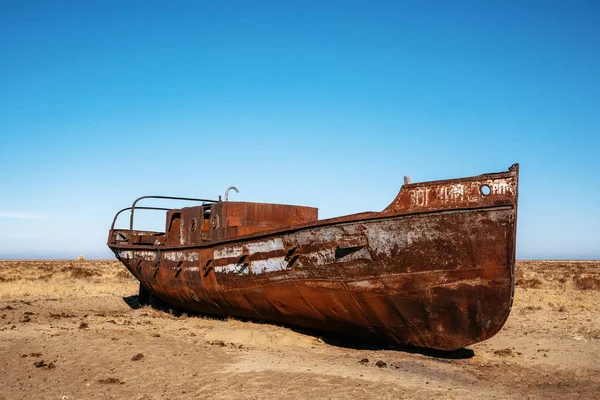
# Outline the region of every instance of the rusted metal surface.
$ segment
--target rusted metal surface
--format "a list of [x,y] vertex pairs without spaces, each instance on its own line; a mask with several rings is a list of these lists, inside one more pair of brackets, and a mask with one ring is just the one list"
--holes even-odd
[[324,220],[317,220],[317,210],[309,207],[223,201],[167,211],[166,233],[145,232],[111,228],[107,245],[148,291],[171,305],[192,311],[273,321],[361,336],[376,340],[449,350],[485,340],[499,331],[508,317],[513,302],[518,180],[518,168],[516,164],[506,172],[452,180],[404,184],[395,200],[383,212],[371,212]]

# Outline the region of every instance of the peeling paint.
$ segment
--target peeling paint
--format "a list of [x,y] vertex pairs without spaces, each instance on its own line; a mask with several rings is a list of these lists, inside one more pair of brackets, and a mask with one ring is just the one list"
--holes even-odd
[[240,257],[245,254],[247,255],[251,255],[259,253],[264,253],[284,249],[283,240],[280,238],[276,238],[265,241],[253,242],[239,246],[234,246],[215,249],[214,254],[214,260],[235,257]]
[[197,252],[171,251],[164,251],[163,254],[163,259],[171,261],[189,261],[191,262],[200,260]]
[[288,262],[282,257],[274,257],[264,260],[257,260],[244,264],[227,264],[229,265],[215,267],[215,272],[220,273],[233,273],[245,275],[251,273],[257,275],[286,270],[291,268],[287,268]]
[[147,261],[155,261],[156,259],[156,252],[150,251],[138,251],[122,250],[118,252],[119,257],[123,259],[133,259],[135,258]]

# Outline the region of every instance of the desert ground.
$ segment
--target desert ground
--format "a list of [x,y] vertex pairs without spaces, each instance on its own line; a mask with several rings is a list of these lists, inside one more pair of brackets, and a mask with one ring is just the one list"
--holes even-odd
[[600,261],[520,261],[517,265],[517,282],[514,307],[506,325],[496,336],[484,342],[450,353],[381,345],[283,326],[195,315],[137,305],[138,284],[117,261],[0,261],[0,400],[25,399],[188,399],[195,398],[240,399],[286,398],[445,399],[600,399]]

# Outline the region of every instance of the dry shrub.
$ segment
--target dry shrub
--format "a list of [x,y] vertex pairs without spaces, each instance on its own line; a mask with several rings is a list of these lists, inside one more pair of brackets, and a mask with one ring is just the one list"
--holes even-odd
[[26,279],[28,280],[47,280],[53,277],[54,275],[54,273],[49,273],[47,274],[42,274],[29,278]]
[[134,279],[134,278],[129,271],[125,270],[121,270],[115,273],[115,278],[128,280],[130,279]]
[[524,279],[517,279],[516,284],[518,286],[524,288],[529,288],[536,289],[541,287],[542,286],[542,282],[540,279],[536,278],[527,279],[523,278]]
[[38,267],[38,269],[44,272],[52,273],[56,272],[56,267],[54,266],[44,265],[42,265]]
[[88,278],[94,276],[101,276],[101,274],[97,271],[81,268],[79,268],[75,267],[70,270],[70,274],[72,278],[76,278],[83,279]]
[[592,276],[579,276],[574,278],[574,283],[576,288],[583,290],[600,290],[600,278]]

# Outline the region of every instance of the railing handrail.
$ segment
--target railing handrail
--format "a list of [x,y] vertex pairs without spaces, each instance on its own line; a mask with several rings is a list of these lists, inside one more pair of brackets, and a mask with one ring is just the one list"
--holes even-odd
[[[111,231],[114,230],[115,225],[119,215],[123,212],[132,209],[132,207],[127,207],[118,211],[115,216],[111,225]],[[168,208],[152,207],[138,206],[137,208],[138,210],[142,209],[147,210],[156,210],[169,211],[170,209]]]
[[[136,208],[136,204],[140,201],[144,199],[150,199],[148,198],[157,199],[179,200],[186,201],[190,201],[208,203],[216,203],[218,200],[203,199],[182,197],[162,196],[143,196],[138,198],[137,198],[129,209],[131,209],[130,220],[130,227],[129,244],[132,244],[133,236],[133,227],[134,213]],[[142,207],[138,207],[138,209],[142,209]],[[146,209],[154,209],[150,207]],[[168,211],[172,209],[164,209]],[[125,209],[118,212],[124,211]]]

